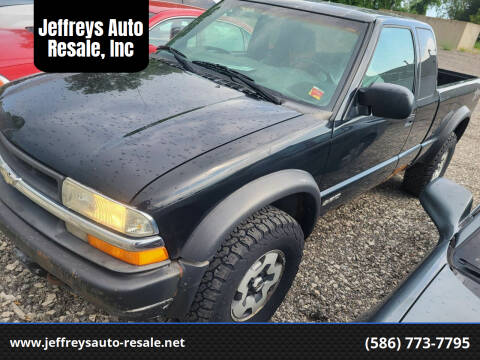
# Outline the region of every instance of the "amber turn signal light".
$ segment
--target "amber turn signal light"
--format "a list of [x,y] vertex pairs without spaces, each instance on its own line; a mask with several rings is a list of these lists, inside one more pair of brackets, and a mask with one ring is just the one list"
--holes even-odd
[[141,265],[146,265],[163,261],[168,259],[168,253],[165,247],[160,247],[152,249],[144,250],[136,252],[130,251],[125,250],[112,245],[91,235],[86,236],[90,245],[105,253],[125,262],[131,264],[140,266]]

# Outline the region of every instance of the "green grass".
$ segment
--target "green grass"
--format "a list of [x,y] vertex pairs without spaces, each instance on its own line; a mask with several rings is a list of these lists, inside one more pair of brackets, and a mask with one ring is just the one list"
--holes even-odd
[[480,40],[478,40],[475,44],[474,46],[475,48],[480,50]]
[[463,48],[459,48],[459,51],[462,52],[467,52],[467,49]]
[[441,48],[446,51],[448,51],[452,50],[452,47],[449,45],[443,44],[445,45],[441,45]]

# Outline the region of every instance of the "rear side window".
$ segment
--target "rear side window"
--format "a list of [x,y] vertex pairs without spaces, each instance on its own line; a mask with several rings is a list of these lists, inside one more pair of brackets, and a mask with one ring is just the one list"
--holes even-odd
[[435,39],[431,30],[420,28],[417,29],[417,34],[420,50],[420,76],[419,95],[419,99],[425,98],[433,95],[435,91],[436,87],[437,61],[437,52]]
[[384,28],[381,33],[379,40],[370,64],[362,83],[363,87],[367,87],[374,83],[390,83],[403,86],[413,91],[414,85],[415,57],[413,40],[410,30],[402,28]]

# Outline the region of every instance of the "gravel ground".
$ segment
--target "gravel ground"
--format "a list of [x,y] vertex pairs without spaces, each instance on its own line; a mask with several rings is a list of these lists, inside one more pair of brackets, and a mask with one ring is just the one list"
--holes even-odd
[[[431,250],[438,238],[438,234],[434,226],[422,209],[417,199],[407,195],[400,190],[402,177],[398,175],[348,204],[330,212],[318,222],[313,233],[306,241],[303,263],[295,281],[285,301],[274,316],[273,321],[291,322],[296,321],[348,322],[353,320],[376,305],[404,279]],[[17,321],[91,322],[118,321],[117,317],[111,316],[64,288],[54,281],[49,281],[31,274],[16,258],[12,242],[0,233],[0,293],[0,322]],[[477,181],[480,177],[478,162],[480,158],[480,106],[478,106],[469,127],[459,144],[446,176],[469,188],[473,193],[477,204],[480,199],[480,186]],[[450,51],[440,51],[440,66],[447,68],[480,76],[480,55]]]

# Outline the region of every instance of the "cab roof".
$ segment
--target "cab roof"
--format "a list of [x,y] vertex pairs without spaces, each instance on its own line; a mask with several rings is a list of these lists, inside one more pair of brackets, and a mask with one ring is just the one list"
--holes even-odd
[[[313,0],[250,0],[254,2],[290,8],[318,13],[354,20],[364,22],[372,22],[379,20],[384,22],[403,23],[408,23],[411,25],[431,27],[429,25],[414,19],[390,13],[348,5],[323,1]],[[244,1],[251,1],[249,0],[241,0]]]

